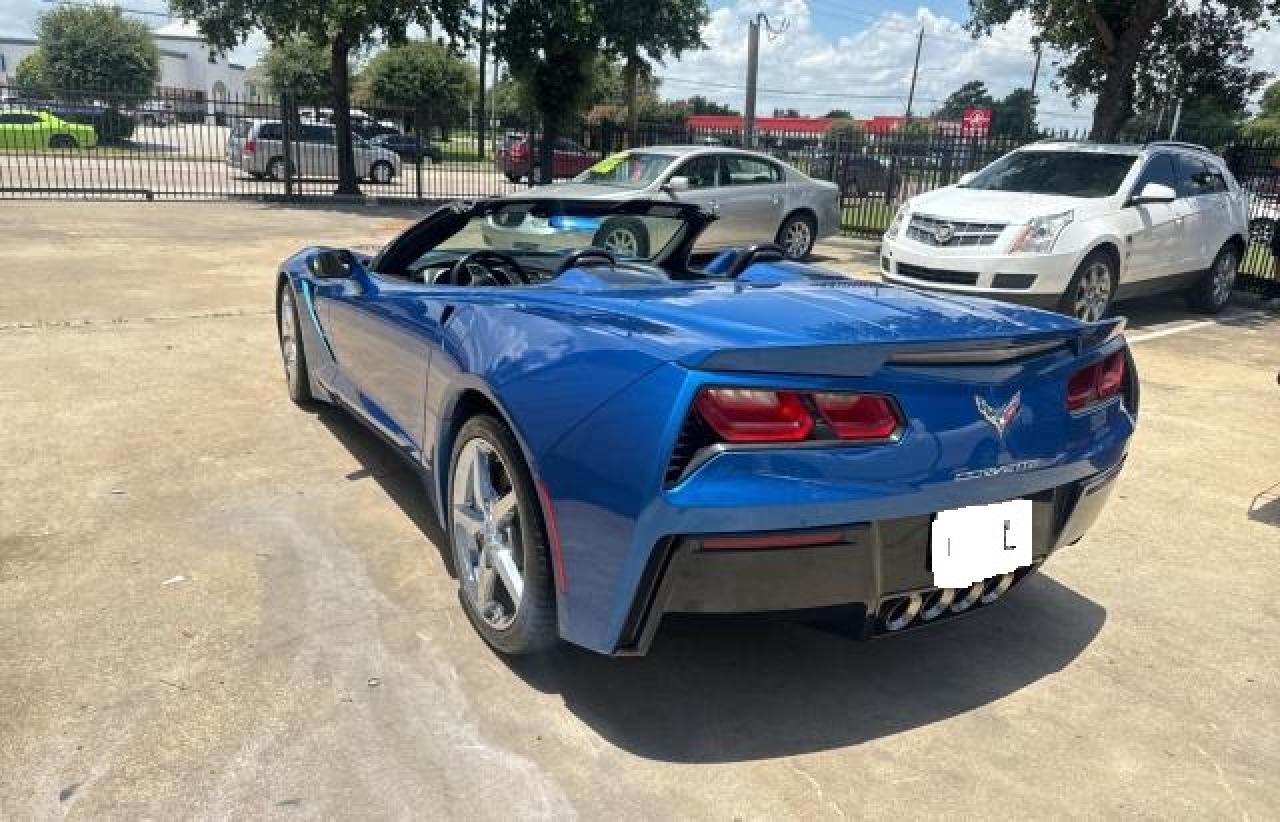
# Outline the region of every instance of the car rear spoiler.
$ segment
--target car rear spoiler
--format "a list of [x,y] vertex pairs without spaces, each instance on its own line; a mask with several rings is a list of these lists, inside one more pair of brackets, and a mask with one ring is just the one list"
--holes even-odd
[[1120,317],[1072,328],[972,340],[831,344],[721,349],[691,354],[681,359],[680,364],[693,370],[769,373],[814,376],[862,377],[871,375],[886,364],[922,366],[931,365],[996,365],[1014,362],[1061,348],[1069,348],[1077,357],[1123,334],[1127,320]]

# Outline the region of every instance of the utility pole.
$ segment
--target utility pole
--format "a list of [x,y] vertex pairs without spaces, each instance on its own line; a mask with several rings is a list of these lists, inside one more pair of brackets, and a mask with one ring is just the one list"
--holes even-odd
[[1030,86],[1030,94],[1034,98],[1036,89],[1041,61],[1041,41],[1036,37],[1033,41],[1033,45],[1035,53],[1035,61]]
[[756,96],[760,19],[764,15],[759,15],[748,23],[748,59],[746,83],[746,95],[744,107],[743,145],[747,148],[753,147],[754,139]]
[[914,63],[905,115],[906,124],[909,125],[912,114],[912,110],[922,49],[924,30],[923,25],[918,35]]
[[749,21],[748,40],[748,60],[746,84],[746,97],[744,107],[744,117],[743,140],[745,147],[752,147],[754,140],[757,82],[759,41],[760,29],[762,22],[768,32],[771,41],[785,32],[789,26],[789,20],[784,18],[776,29],[763,11]]
[[1175,140],[1176,138],[1183,106],[1183,101],[1180,96],[1177,100],[1170,131],[1169,140]]
[[487,117],[486,94],[487,28],[487,0],[481,0],[479,47],[479,118],[477,128],[477,144],[480,157],[484,159],[486,148],[486,135]]

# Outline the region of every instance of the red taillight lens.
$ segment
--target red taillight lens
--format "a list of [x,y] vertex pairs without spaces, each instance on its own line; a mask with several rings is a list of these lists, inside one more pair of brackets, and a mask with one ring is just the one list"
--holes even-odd
[[243,154],[248,155],[254,155],[256,152],[256,140],[250,139],[243,143],[242,150]]
[[1100,399],[1107,399],[1119,393],[1123,385],[1125,374],[1125,362],[1124,351],[1118,351],[1108,357],[1100,363],[1096,389]]
[[511,147],[510,154],[513,157],[519,157],[524,155],[527,153],[528,149],[527,145],[523,143],[517,143]]
[[885,397],[876,395],[824,393],[813,394],[814,401],[826,422],[841,440],[871,440],[888,438],[899,428],[900,421],[892,402]]
[[766,442],[796,442],[805,440],[815,424],[796,393],[748,389],[707,389],[700,393],[696,402],[698,412],[714,431],[730,443]]
[[1122,390],[1125,376],[1125,352],[1121,350],[1114,353],[1099,362],[1077,371],[1068,381],[1066,402],[1068,410],[1075,411],[1084,409],[1091,405],[1115,396]]

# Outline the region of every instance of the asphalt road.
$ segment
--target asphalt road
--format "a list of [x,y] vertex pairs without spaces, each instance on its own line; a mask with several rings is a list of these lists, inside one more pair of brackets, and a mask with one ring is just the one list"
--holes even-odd
[[[570,649],[510,665],[488,651],[463,618],[441,554],[441,538],[415,480],[380,443],[340,412],[302,413],[286,400],[271,311],[274,262],[304,242],[367,243],[389,238],[411,214],[362,208],[300,209],[241,204],[13,203],[0,210],[5,262],[0,276],[0,818],[647,818],[1050,817],[1273,818],[1280,802],[1280,617],[1273,580],[1280,538],[1280,311],[1244,303],[1213,322],[1186,316],[1175,299],[1131,306],[1135,358],[1143,378],[1142,420],[1121,485],[1092,535],[1060,555],[998,608],[915,635],[864,644],[803,625],[713,620],[666,622],[648,658],[611,660]],[[846,249],[824,247],[824,265],[860,271]]]

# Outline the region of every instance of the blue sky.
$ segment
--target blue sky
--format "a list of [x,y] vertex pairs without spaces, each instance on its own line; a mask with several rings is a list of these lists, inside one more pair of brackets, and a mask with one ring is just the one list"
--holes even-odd
[[[951,91],[968,80],[983,80],[997,97],[1029,84],[1034,60],[1028,41],[1034,29],[1024,17],[980,40],[972,40],[962,28],[968,14],[968,0],[855,0],[708,0],[712,18],[702,34],[709,48],[658,67],[664,96],[679,98],[700,94],[741,108],[744,92],[747,21],[762,10],[774,21],[788,20],[791,24],[779,37],[762,37],[758,110],[766,114],[776,108],[795,108],[806,114],[822,114],[833,108],[848,109],[858,116],[904,112],[917,32],[923,27],[925,36],[914,111],[925,114]],[[1042,126],[1073,129],[1088,126],[1091,101],[1085,100],[1078,109],[1062,94],[1050,89],[1055,54],[1046,52],[1037,88]],[[0,0],[0,34],[29,36],[35,16],[49,6],[39,0]],[[1253,35],[1257,67],[1280,75],[1280,30]],[[259,37],[232,55],[238,62],[252,64],[262,43]],[[164,11],[163,0],[122,0],[127,8]],[[161,26],[161,18],[146,18]]]

